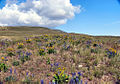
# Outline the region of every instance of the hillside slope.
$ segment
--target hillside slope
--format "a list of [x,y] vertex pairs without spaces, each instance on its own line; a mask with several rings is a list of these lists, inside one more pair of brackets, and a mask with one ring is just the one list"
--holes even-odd
[[24,26],[21,26],[17,27],[8,27],[6,28],[8,29],[2,30],[0,26],[0,36],[21,36],[22,34],[22,36],[34,34],[46,34],[47,33],[52,34],[61,33],[65,33],[65,32],[58,30],[52,29],[41,27],[30,27]]
[[43,27],[32,27],[24,26],[20,26],[14,27],[10,26],[8,27],[0,27],[0,39],[6,38],[9,39],[7,38],[12,39],[16,39],[17,41],[17,39],[21,40],[24,38],[22,37],[33,35],[37,36],[35,35],[48,34],[63,34],[67,33],[60,30],[55,29],[51,29]]

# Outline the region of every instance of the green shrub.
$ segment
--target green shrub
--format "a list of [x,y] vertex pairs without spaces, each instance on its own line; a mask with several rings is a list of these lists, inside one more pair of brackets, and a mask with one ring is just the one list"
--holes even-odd
[[48,49],[48,52],[46,53],[50,54],[55,53],[55,50],[53,49]]
[[0,71],[2,71],[6,72],[8,69],[7,65],[3,63],[0,63]]
[[13,64],[13,66],[18,66],[19,65],[19,61],[14,61]]

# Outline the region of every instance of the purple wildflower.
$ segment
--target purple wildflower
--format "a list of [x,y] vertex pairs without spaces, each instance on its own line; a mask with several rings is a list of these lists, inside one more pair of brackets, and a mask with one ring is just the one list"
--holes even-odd
[[50,81],[49,84],[52,84]]
[[44,82],[45,81],[41,80],[41,84],[44,84]]
[[84,83],[83,82],[82,79],[80,84]]
[[26,74],[28,77],[29,72],[27,72]]
[[87,84],[87,81],[84,83]]
[[78,72],[78,75],[81,76],[82,75],[81,72]]
[[57,66],[55,67],[59,66],[60,63],[54,63],[54,66]]
[[10,74],[12,74],[12,67],[10,70]]
[[14,74],[16,74],[16,69],[14,69]]
[[76,80],[77,84],[79,84],[79,79],[77,75]]
[[74,77],[76,74],[77,73],[72,73],[72,77]]
[[70,80],[70,84],[75,84],[75,80],[73,78]]
[[4,83],[0,81],[0,84],[2,84]]
[[29,52],[26,52],[27,57],[28,56],[31,56],[33,54]]
[[53,67],[53,64],[51,64],[51,67]]

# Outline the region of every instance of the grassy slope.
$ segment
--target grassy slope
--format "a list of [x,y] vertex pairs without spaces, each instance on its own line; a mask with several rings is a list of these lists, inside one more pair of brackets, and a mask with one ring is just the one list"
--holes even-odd
[[[59,30],[55,29],[57,30],[53,29],[51,29],[43,27],[33,27],[23,26],[19,26],[17,27],[7,27],[8,30],[5,31],[1,30],[1,26],[0,29],[0,38],[3,37],[16,38],[16,37],[19,38],[26,36],[33,35],[48,34],[68,34],[66,32]],[[107,38],[105,39],[110,38],[114,39],[113,38],[119,39],[120,37],[118,36],[94,36],[82,34],[74,33],[68,33],[71,35],[76,35],[89,36],[100,39]]]
[[8,30],[6,31],[0,31],[0,36],[19,36],[23,35],[21,36],[32,34],[39,34],[52,33],[50,34],[54,33],[56,34],[57,33],[65,33],[59,30],[54,30],[46,28],[40,27],[28,27],[22,26],[24,27],[8,27]]
[[33,27],[21,26],[19,27],[7,27],[8,30],[4,31],[0,29],[0,38],[6,38],[17,39],[21,39],[25,36],[34,35],[47,34],[60,34],[65,33],[65,32],[58,30],[52,29],[41,27]]
[[[106,48],[115,47],[118,53],[120,52],[120,51],[116,46],[118,47],[119,46],[114,43],[118,41],[120,37],[116,37],[106,36],[108,37],[102,36],[90,36],[81,34],[69,33],[69,35],[73,35],[73,39],[72,37],[73,40],[75,35],[76,37],[74,38],[78,40],[74,42],[78,45],[74,45],[68,41],[72,39],[63,40],[65,39],[64,35],[61,39],[56,38],[52,38],[52,40],[56,40],[57,44],[54,45],[57,52],[57,54],[52,54],[50,55],[46,53],[46,55],[44,56],[40,56],[37,54],[39,49],[37,46],[37,42],[36,42],[33,40],[31,44],[27,44],[26,42],[23,42],[25,46],[26,47],[22,49],[25,51],[29,51],[33,53],[35,53],[31,56],[31,60],[24,63],[25,64],[19,64],[21,65],[17,67],[13,67],[17,69],[18,74],[24,74],[24,78],[27,71],[26,68],[30,71],[33,67],[34,68],[32,72],[34,73],[36,77],[33,79],[40,79],[40,75],[42,77],[43,75],[45,76],[47,70],[47,73],[51,71],[48,70],[50,69],[50,65],[45,65],[48,56],[49,58],[50,56],[51,62],[52,63],[56,62],[54,60],[61,63],[63,68],[63,65],[67,70],[68,72],[79,71],[83,71],[84,73],[83,75],[90,80],[88,84],[93,84],[92,82],[100,81],[103,80],[102,77],[106,77],[110,78],[106,80],[105,78],[104,78],[106,82],[110,81],[114,81],[110,79],[113,75],[114,76],[118,77],[116,75],[120,71],[118,67],[119,67],[120,62],[116,62],[116,59],[120,58],[116,56],[115,58],[109,59],[108,58],[105,54],[105,50]],[[54,30],[46,28],[34,27],[8,27],[8,31],[0,31],[0,37],[2,37],[2,35],[4,39],[5,36],[9,38],[18,38],[18,39],[22,38],[27,35],[31,35],[36,34],[34,35],[45,34],[58,34],[67,33],[58,30]],[[8,57],[8,64],[10,64],[12,66],[12,62],[15,60],[19,60],[15,57],[19,54],[15,54],[17,55],[12,57]],[[67,51],[63,50],[63,44],[65,40],[68,46],[69,45],[71,46],[70,50]],[[8,54],[3,52],[6,51],[6,47],[5,49],[1,49],[1,53],[0,51],[1,56],[0,59],[3,56],[8,56],[6,55]],[[90,40],[92,40],[92,44],[87,49],[86,42]],[[17,41],[15,44],[12,44],[8,47],[13,47],[17,52]],[[43,41],[42,44],[44,45],[41,47],[46,47],[47,42],[46,42],[41,38],[39,39]],[[93,44],[96,43],[97,40],[97,44],[99,44],[102,46],[100,47],[93,47]],[[92,52],[91,54],[91,49],[98,49],[96,50],[100,53]],[[83,67],[82,68],[78,68],[78,64],[79,65],[83,65]],[[39,71],[44,74],[42,75],[43,74],[38,74],[38,70]],[[50,42],[51,40],[50,38],[48,38],[48,42]],[[8,76],[9,72],[8,72],[4,74]],[[19,79],[22,79],[22,75],[20,75]],[[100,73],[104,71],[104,75],[101,75],[103,73]],[[109,84],[114,84],[112,83],[106,83]],[[39,67],[44,67],[42,68],[37,68]],[[24,72],[22,69],[22,68],[25,70]],[[93,65],[93,64],[97,64],[98,65]],[[89,67],[89,70],[86,69]],[[100,83],[103,84],[107,84],[105,83]],[[108,73],[112,73],[111,75]],[[80,41],[80,43],[77,42]],[[87,36],[89,37],[84,37]],[[119,44],[120,46],[120,43],[118,43]],[[115,67],[118,66],[117,68]],[[50,73],[53,74],[52,72]],[[96,74],[98,75],[93,75]],[[75,68],[76,66],[77,68]],[[4,75],[3,73],[2,75]],[[51,76],[52,79],[52,75]],[[115,79],[117,79],[116,77]],[[86,80],[85,78],[84,80]],[[100,44],[101,43],[103,44]],[[78,52],[79,51],[81,52]],[[73,61],[70,61],[71,60]],[[109,65],[110,64],[112,65]],[[41,72],[42,71],[44,72]],[[100,79],[99,77],[100,76]],[[98,80],[99,79],[101,80]]]

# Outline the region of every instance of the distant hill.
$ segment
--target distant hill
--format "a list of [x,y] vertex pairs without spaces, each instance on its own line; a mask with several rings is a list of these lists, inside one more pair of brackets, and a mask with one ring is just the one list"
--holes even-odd
[[66,33],[60,30],[52,29],[51,29],[43,27],[29,27],[25,26],[13,27],[9,27],[11,26],[7,27],[7,30],[5,26],[5,30],[4,27],[0,27],[0,36],[22,36],[36,34],[57,34],[60,33],[58,34],[62,33]]
[[0,27],[0,39],[6,38],[9,39],[7,38],[14,40],[12,39],[19,40],[17,39],[21,40],[24,39],[25,36],[35,35],[36,37],[36,35],[47,34],[66,34],[66,32],[60,30],[47,28],[43,27],[34,27],[24,26],[20,26],[12,27],[14,26],[10,26],[8,27]]
[[76,35],[80,36],[78,35],[85,37],[83,36],[88,36],[93,37],[98,39],[109,38],[120,38],[120,36],[94,36],[85,34],[73,33],[69,33],[56,29],[47,28],[43,27],[34,27],[24,26],[20,26],[12,27],[14,26],[10,26],[8,27],[0,27],[0,39],[3,38],[21,39],[26,36],[34,35],[49,34],[67,34],[72,35]]

